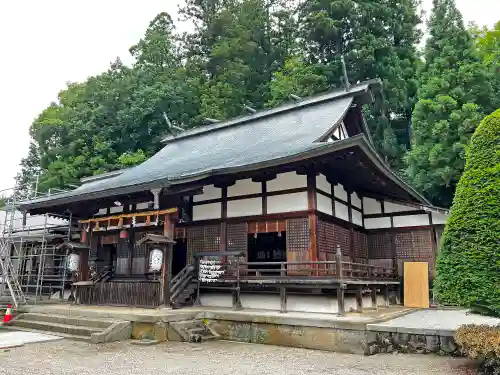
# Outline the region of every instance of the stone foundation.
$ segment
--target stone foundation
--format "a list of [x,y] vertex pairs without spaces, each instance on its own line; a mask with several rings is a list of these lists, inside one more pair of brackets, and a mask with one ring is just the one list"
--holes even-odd
[[394,352],[405,353],[426,354],[430,353],[442,355],[460,355],[459,349],[452,336],[429,335],[421,334],[414,334],[391,332],[383,332],[367,331],[366,336],[366,340],[365,355],[371,355],[381,353],[390,353]]

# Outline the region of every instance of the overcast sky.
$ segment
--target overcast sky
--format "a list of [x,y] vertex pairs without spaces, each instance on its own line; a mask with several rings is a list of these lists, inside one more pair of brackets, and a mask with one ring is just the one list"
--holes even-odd
[[[56,100],[58,93],[68,81],[81,81],[106,69],[111,61],[120,56],[124,62],[129,62],[128,48],[142,36],[150,21],[158,12],[167,11],[176,19],[178,5],[183,0],[144,0],[140,1],[100,0],[73,1],[63,0],[7,0],[0,3],[0,191],[14,185],[14,177],[19,169],[19,161],[27,153],[29,141],[28,129],[34,118],[52,101]],[[493,25],[498,20],[500,7],[497,0],[456,0],[465,20],[481,24]],[[433,0],[423,0],[425,9],[429,10]]]

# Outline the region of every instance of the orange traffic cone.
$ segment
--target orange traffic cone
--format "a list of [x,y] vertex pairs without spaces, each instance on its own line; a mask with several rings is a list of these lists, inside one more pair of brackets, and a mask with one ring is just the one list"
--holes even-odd
[[3,321],[5,323],[7,323],[12,320],[12,305],[10,304],[8,304],[6,312],[4,316]]

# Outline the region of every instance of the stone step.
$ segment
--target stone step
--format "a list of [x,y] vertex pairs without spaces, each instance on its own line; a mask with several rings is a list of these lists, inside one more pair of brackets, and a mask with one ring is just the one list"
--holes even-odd
[[99,319],[95,319],[84,317],[52,314],[34,313],[24,313],[19,316],[17,320],[19,321],[24,320],[35,321],[39,322],[60,324],[74,326],[81,326],[85,327],[96,328],[102,330],[106,329],[115,322],[111,320]]
[[19,319],[14,321],[9,325],[12,327],[19,327],[28,329],[32,330],[43,331],[48,334],[57,334],[59,333],[86,337],[90,339],[91,335],[94,333],[102,332],[104,329],[88,327],[63,324],[48,322],[27,320],[25,319]]

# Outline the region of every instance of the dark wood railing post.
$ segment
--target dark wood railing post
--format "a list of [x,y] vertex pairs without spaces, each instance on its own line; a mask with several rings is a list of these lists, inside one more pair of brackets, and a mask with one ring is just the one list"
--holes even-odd
[[337,279],[339,279],[339,280],[343,279],[343,275],[342,258],[342,254],[340,246],[341,245],[337,245],[336,253],[335,257],[336,263],[336,267]]
[[197,281],[196,297],[195,301],[193,305],[196,306],[200,306],[202,305],[200,297],[200,286],[201,282],[200,281],[199,262],[200,258],[199,257],[195,257],[195,270],[194,270]]

